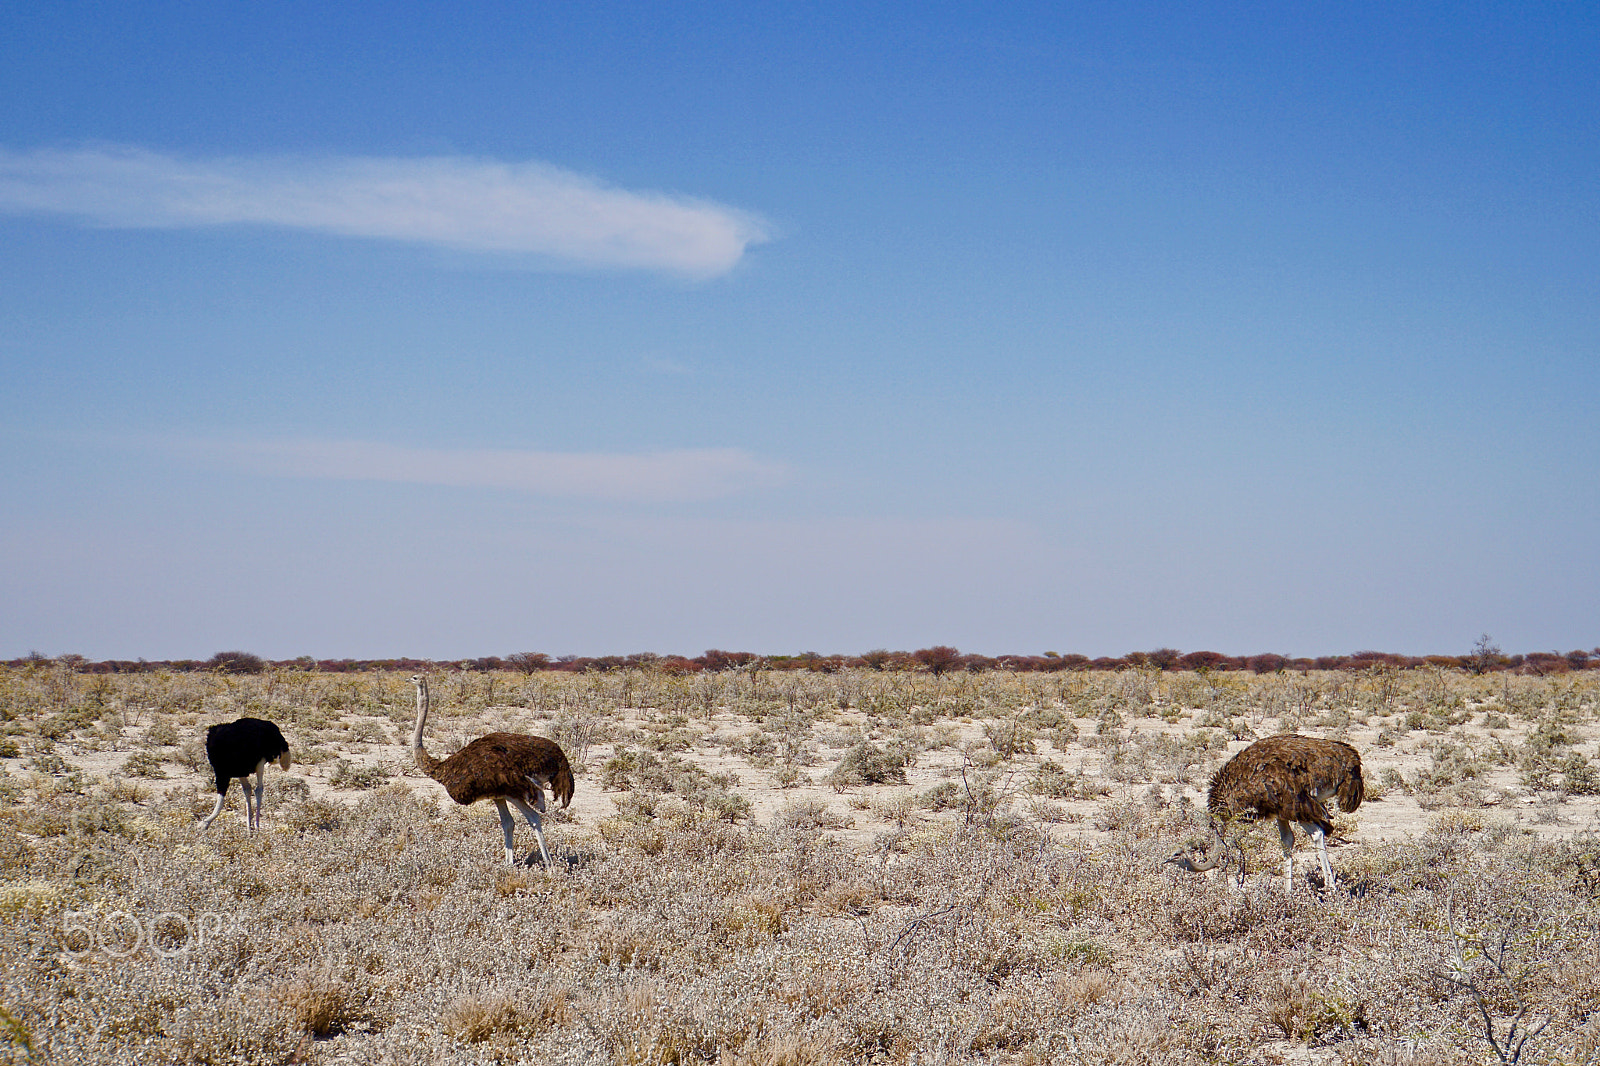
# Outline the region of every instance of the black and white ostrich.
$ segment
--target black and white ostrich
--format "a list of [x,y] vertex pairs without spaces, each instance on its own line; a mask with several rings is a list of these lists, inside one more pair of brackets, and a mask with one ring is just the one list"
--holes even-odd
[[1348,813],[1357,809],[1365,796],[1360,755],[1353,746],[1340,741],[1286,734],[1267,737],[1252,744],[1231,758],[1213,777],[1208,794],[1208,807],[1218,844],[1210,855],[1179,852],[1167,861],[1195,873],[1216,868],[1226,847],[1222,827],[1235,819],[1277,819],[1284,857],[1287,889],[1293,891],[1293,823],[1299,823],[1317,847],[1325,885],[1332,888],[1334,881],[1325,841],[1332,828],[1327,802],[1336,799],[1341,811]]
[[[230,782],[235,778],[246,779],[242,784],[250,830],[259,829],[265,770],[268,763],[277,762],[286,772],[291,766],[289,747],[279,728],[272,722],[252,717],[242,717],[233,722],[214,725],[208,729],[206,740],[207,758],[216,776],[217,800],[214,809],[200,824],[200,831],[205,831],[221,811]],[[248,777],[253,774],[256,779],[253,804]]]
[[563,808],[569,805],[575,788],[571,767],[561,747],[547,739],[522,733],[494,732],[475,739],[444,760],[435,759],[423,748],[423,734],[429,710],[429,692],[426,678],[418,674],[409,679],[416,688],[417,718],[413,742],[414,763],[432,778],[444,785],[452,800],[464,806],[488,797],[497,806],[503,831],[506,865],[516,864],[513,846],[514,821],[507,804],[515,805],[533,829],[545,867],[551,866],[539,816],[546,808],[544,793],[547,789]]

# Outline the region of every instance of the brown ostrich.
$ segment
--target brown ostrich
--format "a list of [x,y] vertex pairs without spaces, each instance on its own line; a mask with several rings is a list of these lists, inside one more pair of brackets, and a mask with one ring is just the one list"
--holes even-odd
[[1221,827],[1236,819],[1276,818],[1285,859],[1285,874],[1288,890],[1293,891],[1293,823],[1298,822],[1316,845],[1325,885],[1332,887],[1334,880],[1327,854],[1326,838],[1332,828],[1327,802],[1335,798],[1342,812],[1356,811],[1364,797],[1361,759],[1356,749],[1345,742],[1289,734],[1268,737],[1251,744],[1228,761],[1211,780],[1207,803],[1218,842],[1213,854],[1192,856],[1181,850],[1168,861],[1194,873],[1214,869],[1221,860],[1225,846]]
[[516,805],[536,834],[540,854],[547,869],[551,863],[542,831],[540,813],[545,810],[545,790],[549,790],[565,809],[570,803],[575,788],[570,764],[558,745],[547,739],[520,733],[496,732],[479,737],[442,761],[431,757],[423,747],[423,735],[429,708],[429,692],[426,678],[419,675],[409,678],[417,690],[417,720],[412,748],[416,765],[444,787],[455,802],[466,806],[486,797],[496,804],[503,829],[506,865],[516,864],[513,846],[514,821],[507,804]]

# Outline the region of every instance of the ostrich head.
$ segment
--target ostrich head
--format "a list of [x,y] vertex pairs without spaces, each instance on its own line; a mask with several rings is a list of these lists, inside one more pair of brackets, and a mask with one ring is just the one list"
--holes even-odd
[[1227,849],[1226,841],[1219,827],[1212,825],[1215,841],[1200,841],[1179,850],[1165,861],[1189,872],[1202,873],[1216,868],[1223,859]]

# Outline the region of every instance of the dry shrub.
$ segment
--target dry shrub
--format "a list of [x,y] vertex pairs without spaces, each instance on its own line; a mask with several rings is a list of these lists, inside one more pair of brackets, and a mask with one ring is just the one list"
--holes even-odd
[[851,1015],[847,1022],[846,1031],[841,1043],[846,1061],[871,1063],[910,1064],[918,1046],[918,1040],[906,1030],[902,1020],[874,1012]]
[[775,812],[772,819],[772,828],[779,831],[841,829],[848,828],[853,824],[852,819],[831,809],[823,802],[817,799],[805,798],[786,803]]
[[1124,991],[1120,979],[1113,974],[1101,969],[1092,969],[1056,975],[1053,985],[1053,994],[1063,1010],[1070,1016],[1075,1015],[1101,1004],[1118,1002]]
[[[189,740],[175,753],[174,758],[180,765],[192,772],[201,772],[209,767],[202,740]],[[302,761],[300,753],[296,752],[295,761]]]
[[41,802],[24,807],[15,815],[17,827],[40,838],[70,836],[76,839],[101,834],[127,838],[134,835],[128,809],[119,803],[85,803],[81,797],[69,794],[55,794]]
[[723,1049],[717,1060],[718,1066],[843,1066],[845,1060],[825,1042],[793,1034],[780,1034],[754,1040],[734,1051]]
[[161,757],[149,750],[142,750],[131,753],[122,765],[122,772],[131,776],[155,779],[161,779],[167,776],[163,768]]
[[913,761],[914,753],[902,747],[886,749],[867,741],[860,741],[849,748],[828,778],[830,785],[836,790],[867,785],[888,784],[907,784],[906,767]]
[[800,973],[787,975],[774,991],[774,997],[779,1004],[792,1009],[801,1021],[826,1018],[838,1014],[861,1000],[868,992],[868,984],[860,972],[818,961]]
[[328,782],[331,788],[346,790],[370,790],[378,788],[388,782],[392,775],[391,771],[385,766],[378,764],[358,766],[343,758],[338,758],[328,776]]
[[661,827],[639,823],[625,816],[603,819],[597,827],[598,835],[606,844],[646,856],[658,856],[666,851],[668,844],[668,835]]
[[379,1026],[383,1019],[380,999],[367,976],[363,972],[350,968],[336,970],[330,967],[302,971],[294,980],[277,984],[271,997],[285,1008],[299,1028],[315,1037],[322,1038],[357,1029],[370,1029]]
[[990,1006],[973,1027],[969,1039],[969,1047],[972,1052],[986,1053],[1015,1051],[1036,1040],[1051,1019],[1034,997],[1024,992],[1010,992],[995,997]]
[[1189,996],[1230,996],[1248,991],[1242,981],[1248,977],[1252,968],[1237,949],[1232,947],[1214,947],[1201,943],[1190,943],[1182,946],[1170,962],[1169,982],[1175,989]]
[[685,1066],[714,1060],[718,1053],[719,1037],[707,1023],[679,1005],[664,1001],[659,991],[652,985],[636,985],[623,991],[620,997],[614,997],[597,1012],[608,1044],[618,1066]]
[[1337,989],[1304,973],[1282,973],[1267,986],[1266,1013],[1269,1020],[1287,1038],[1308,1044],[1323,1043],[1337,1038],[1356,1035],[1368,1029],[1364,1004],[1353,1002],[1347,990]]
[[33,848],[8,818],[0,821],[0,874],[9,875],[27,868],[33,854]]
[[1180,890],[1160,913],[1170,929],[1170,934],[1182,943],[1229,943],[1247,936],[1263,918],[1261,897],[1245,893],[1227,882],[1205,877],[1185,880],[1179,884],[1189,886],[1189,891]]
[[144,743],[153,746],[176,746],[180,744],[182,739],[175,725],[170,721],[164,718],[152,723],[146,730],[143,737]]
[[876,888],[865,881],[838,882],[823,892],[817,901],[818,912],[824,914],[852,914],[859,915],[867,913],[881,898]]
[[919,797],[919,802],[925,807],[934,811],[952,810],[964,805],[966,798],[961,788],[956,783],[947,781],[932,787]]
[[335,801],[321,798],[313,798],[289,807],[283,813],[283,824],[291,829],[304,832],[333,832],[341,827],[349,813],[345,806]]
[[180,1012],[172,1028],[171,1040],[165,1062],[198,1066],[231,1066],[241,1063],[263,1066],[277,1066],[305,1062],[309,1056],[308,1035],[294,1027],[293,1021],[279,1008],[257,1002],[246,1003],[234,996],[220,999],[201,999]]
[[1361,1039],[1342,1044],[1339,1049],[1339,1066],[1481,1066],[1486,1061],[1482,1053],[1416,1039],[1398,1040],[1390,1039]]
[[764,939],[779,935],[787,930],[790,924],[789,915],[781,902],[766,896],[751,894],[745,894],[732,901],[722,918],[722,924],[728,931]]
[[657,923],[637,920],[629,916],[615,916],[587,930],[586,943],[588,954],[603,965],[648,972],[660,971],[674,955],[673,947]]
[[59,885],[48,881],[31,880],[0,884],[0,915],[10,922],[22,916],[36,917],[52,913],[62,907],[63,893]]
[[1111,787],[1097,779],[1090,779],[1080,772],[1069,770],[1053,760],[1045,760],[1036,767],[1030,786],[1032,791],[1040,796],[1062,799],[1096,799],[1111,792]]
[[876,817],[903,828],[918,819],[918,799],[912,794],[901,793],[888,796],[869,799],[868,807]]
[[138,781],[120,777],[112,779],[105,793],[113,802],[142,805],[150,799],[152,794],[149,786]]
[[463,1043],[478,1043],[528,1037],[571,1022],[573,1014],[566,993],[561,990],[540,990],[528,995],[525,1002],[516,997],[501,994],[486,996],[467,993],[451,1001],[440,1016],[440,1028],[446,1034]]

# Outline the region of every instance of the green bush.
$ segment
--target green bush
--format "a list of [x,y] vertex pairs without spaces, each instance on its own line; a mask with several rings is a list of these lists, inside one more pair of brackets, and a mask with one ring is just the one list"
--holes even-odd
[[906,768],[914,759],[904,750],[882,748],[867,741],[860,741],[849,748],[829,776],[829,782],[835,790],[866,785],[889,784],[903,784],[907,783]]

